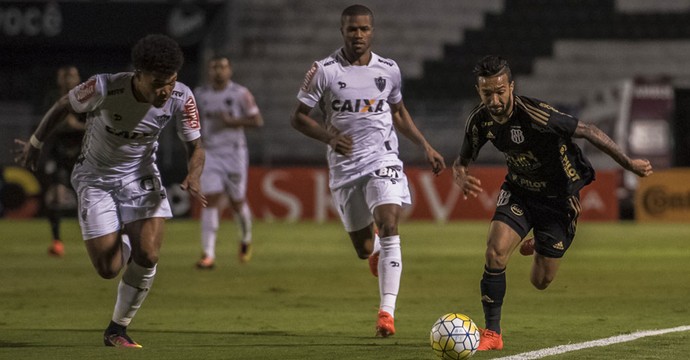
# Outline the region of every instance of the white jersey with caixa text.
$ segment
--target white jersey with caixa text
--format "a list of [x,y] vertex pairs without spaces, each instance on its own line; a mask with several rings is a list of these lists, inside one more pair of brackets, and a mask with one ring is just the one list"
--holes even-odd
[[320,103],[326,116],[326,128],[330,131],[335,131],[352,136],[353,150],[350,156],[340,155],[328,146],[328,159],[330,171],[330,187],[334,189],[352,182],[361,177],[388,166],[402,166],[398,153],[398,140],[394,127],[389,103],[396,104],[402,100],[401,87],[401,75],[398,65],[392,60],[381,57],[373,53],[369,64],[365,66],[351,65],[343,55],[343,50],[339,49],[328,57],[314,63],[305,78],[304,84],[298,95],[298,100],[311,108]]
[[158,137],[170,119],[176,124],[178,136],[185,142],[191,141],[200,137],[200,124],[195,99],[190,89],[182,83],[176,82],[170,98],[160,109],[146,103],[138,102],[132,91],[134,73],[127,72],[114,74],[98,74],[69,91],[69,101],[76,112],[87,113],[86,131],[77,167],[80,172],[88,172],[94,175],[115,179],[155,166],[155,155],[158,145]]

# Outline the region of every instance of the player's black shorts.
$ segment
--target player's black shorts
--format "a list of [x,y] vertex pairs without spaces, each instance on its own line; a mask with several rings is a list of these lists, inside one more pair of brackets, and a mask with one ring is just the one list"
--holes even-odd
[[532,195],[522,190],[515,190],[513,186],[504,182],[499,195],[496,210],[492,220],[500,221],[508,225],[523,238],[533,229],[535,241],[535,251],[544,256],[552,258],[561,258],[570,246],[575,236],[577,221],[581,208],[578,194],[563,198],[548,198]]

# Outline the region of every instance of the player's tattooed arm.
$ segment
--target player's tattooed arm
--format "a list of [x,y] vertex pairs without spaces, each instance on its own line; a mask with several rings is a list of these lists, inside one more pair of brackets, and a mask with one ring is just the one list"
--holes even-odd
[[580,138],[584,138],[596,147],[608,155],[625,169],[630,171],[642,177],[648,176],[653,173],[651,163],[646,159],[632,159],[627,156],[620,147],[605,133],[593,124],[578,121],[577,127],[572,137]]
[[188,162],[188,173],[181,186],[182,189],[187,191],[195,198],[199,200],[203,207],[206,207],[207,201],[201,191],[200,180],[201,173],[203,169],[205,161],[205,152],[203,148],[201,138],[196,139],[185,143],[187,152]]

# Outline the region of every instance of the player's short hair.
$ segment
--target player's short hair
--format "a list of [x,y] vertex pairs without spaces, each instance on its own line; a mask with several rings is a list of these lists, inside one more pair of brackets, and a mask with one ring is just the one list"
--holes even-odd
[[359,4],[355,4],[348,7],[343,10],[341,17],[341,26],[343,25],[346,17],[353,16],[370,16],[372,27],[374,23],[374,16],[372,11],[368,7]]
[[180,70],[184,61],[184,55],[178,43],[170,37],[160,34],[152,34],[146,36],[138,41],[132,49],[131,55],[133,67],[138,71],[157,72],[166,75],[172,75]]
[[232,67],[232,63],[231,58],[227,53],[215,53],[215,54],[211,56],[208,60],[208,62],[221,60],[225,58]]
[[513,82],[512,73],[509,64],[507,60],[499,56],[492,55],[488,55],[483,58],[477,62],[473,70],[473,74],[474,74],[476,78],[481,77],[490,77],[505,73],[508,77],[508,82]]

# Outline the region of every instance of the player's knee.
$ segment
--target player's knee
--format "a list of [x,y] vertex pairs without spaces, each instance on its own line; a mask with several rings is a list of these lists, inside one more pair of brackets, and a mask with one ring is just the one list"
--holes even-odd
[[98,275],[104,279],[112,279],[116,277],[119,273],[119,269],[114,269],[113,267],[104,265],[97,265],[96,268]]
[[489,268],[498,269],[502,269],[507,267],[509,256],[507,253],[501,253],[492,248],[488,248],[485,255],[486,259],[486,264]]
[[149,268],[154,267],[157,263],[159,259],[158,253],[150,252],[142,252],[142,253],[134,255],[133,256],[133,260],[138,264],[143,267],[145,267]]
[[545,277],[541,278],[532,278],[531,281],[534,287],[539,290],[546,290],[553,280],[553,278]]
[[383,238],[391,236],[398,235],[398,225],[394,222],[384,222],[382,223],[377,225],[379,232],[379,237]]
[[363,246],[359,247],[356,247],[355,250],[359,259],[368,259],[372,252],[372,250],[367,248]]

